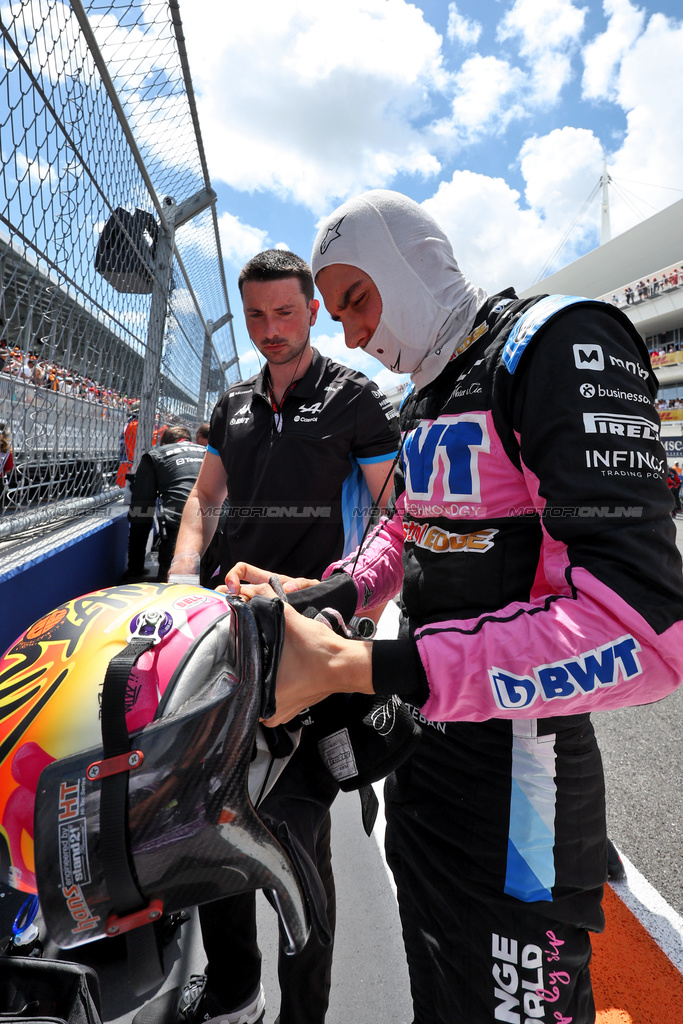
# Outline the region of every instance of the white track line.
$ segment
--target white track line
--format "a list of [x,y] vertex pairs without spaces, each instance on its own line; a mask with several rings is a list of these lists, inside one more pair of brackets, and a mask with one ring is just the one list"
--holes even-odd
[[626,880],[610,883],[612,888],[674,965],[679,972],[683,973],[683,918],[676,912],[628,859],[623,852],[619,851],[626,873]]

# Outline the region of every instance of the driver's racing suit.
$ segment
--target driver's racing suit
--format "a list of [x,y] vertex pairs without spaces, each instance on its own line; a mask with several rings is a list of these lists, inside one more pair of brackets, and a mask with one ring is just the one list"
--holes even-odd
[[378,692],[402,694],[425,726],[416,753],[387,781],[387,855],[396,878],[417,1024],[594,1020],[588,930],[602,930],[601,894],[606,875],[604,789],[601,762],[588,712],[656,701],[675,689],[683,677],[683,585],[654,398],[657,387],[644,344],[626,317],[604,303],[559,296],[519,301],[511,290],[487,299],[461,354],[432,382],[404,401],[400,420],[405,439],[396,485],[396,514],[378,527],[360,556],[336,563],[326,573],[353,572],[360,610],[388,600],[403,582],[401,639],[373,644],[373,685]]

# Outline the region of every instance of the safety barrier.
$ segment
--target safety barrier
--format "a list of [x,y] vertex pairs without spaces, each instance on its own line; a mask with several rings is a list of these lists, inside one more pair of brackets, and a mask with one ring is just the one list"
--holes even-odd
[[121,493],[116,484],[124,428],[134,418],[138,419],[133,466],[152,442],[156,425],[180,421],[193,425],[205,420],[217,397],[239,374],[213,192],[207,168],[177,0],[69,0],[13,0],[3,7],[0,30],[4,62],[0,74],[0,129],[3,157],[0,192],[0,541],[45,526],[77,504],[98,505]]

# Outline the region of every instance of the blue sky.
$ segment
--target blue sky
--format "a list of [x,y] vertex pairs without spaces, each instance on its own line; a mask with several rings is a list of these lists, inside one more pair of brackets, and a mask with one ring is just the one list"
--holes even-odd
[[[265,247],[288,247],[308,259],[319,220],[351,195],[375,187],[398,189],[426,206],[448,232],[463,272],[491,292],[511,284],[521,289],[534,283],[570,233],[554,270],[594,247],[599,242],[599,197],[585,204],[600,179],[604,151],[611,177],[610,206],[612,236],[683,196],[683,20],[679,0],[576,2],[569,0],[425,0],[417,4],[388,0],[181,0],[181,13],[212,183],[218,194],[218,211],[242,377],[255,373],[259,364],[244,327],[236,281],[242,263]],[[323,311],[314,330],[314,343],[325,353],[360,368],[386,388],[397,381],[371,357],[345,350],[339,328]]]

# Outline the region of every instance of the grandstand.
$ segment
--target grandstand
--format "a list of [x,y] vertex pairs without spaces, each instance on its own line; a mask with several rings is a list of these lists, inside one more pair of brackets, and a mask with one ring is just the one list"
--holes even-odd
[[[614,303],[625,312],[646,342],[660,387],[658,404],[662,426],[662,438],[670,461],[683,460],[683,199],[670,206],[593,250],[566,267],[520,293],[523,298],[540,292],[583,295]],[[628,301],[627,288],[633,292],[633,301]]]

